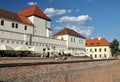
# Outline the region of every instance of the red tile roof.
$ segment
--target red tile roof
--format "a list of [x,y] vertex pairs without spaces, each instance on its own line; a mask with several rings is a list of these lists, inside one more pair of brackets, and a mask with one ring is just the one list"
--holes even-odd
[[34,15],[41,18],[51,21],[52,20],[41,11],[43,10],[40,10],[37,6],[33,6],[29,8],[21,11],[19,12],[18,13],[27,17]]
[[104,38],[99,38],[101,37],[97,38],[86,39],[86,45],[87,47],[94,46],[110,46],[110,43]]
[[71,29],[67,28],[64,28],[64,29],[55,34],[54,36],[65,35],[67,34],[73,36],[81,38],[86,38],[84,37],[75,31]]
[[24,23],[28,24],[33,25],[31,21],[26,17],[12,12],[2,9],[0,9],[0,17],[12,20]]

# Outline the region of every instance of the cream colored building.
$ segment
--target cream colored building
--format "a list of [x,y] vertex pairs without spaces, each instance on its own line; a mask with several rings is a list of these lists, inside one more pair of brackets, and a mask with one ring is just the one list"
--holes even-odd
[[[0,45],[5,45],[13,48],[14,50],[21,45],[24,47],[29,47],[27,48],[31,50],[31,48],[40,53],[44,53],[50,56],[51,54],[51,52],[64,53],[69,53],[73,55],[79,56],[83,55],[83,53],[85,49],[85,38],[73,30],[71,30],[77,34],[77,36],[69,34],[57,36],[53,38],[51,27],[51,19],[44,14],[37,6],[33,6],[29,8],[28,8],[17,13],[16,13],[2,9],[0,9]],[[3,49],[1,48],[0,48],[1,51]],[[72,39],[73,37],[74,41]],[[72,29],[67,29],[70,30]]]
[[82,55],[83,56],[84,55],[85,47],[85,37],[84,37],[75,31],[71,29],[67,28],[64,28],[64,29],[55,34],[54,37],[57,39],[61,39],[66,41],[66,52],[67,50],[69,54],[70,53],[72,55],[77,56]]
[[104,38],[100,37],[98,38],[96,38],[86,39],[86,55],[87,55],[94,59],[107,59],[112,57],[111,52],[111,50],[109,46],[110,46],[109,42]]

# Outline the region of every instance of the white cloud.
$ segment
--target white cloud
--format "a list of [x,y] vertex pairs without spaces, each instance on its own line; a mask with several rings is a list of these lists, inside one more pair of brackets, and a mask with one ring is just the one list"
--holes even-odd
[[51,17],[55,15],[62,15],[66,13],[66,10],[65,9],[57,10],[59,9],[50,8],[46,8],[44,11],[44,12],[47,16]]
[[68,13],[71,13],[73,11],[71,10],[67,10]]
[[87,27],[83,25],[87,22],[86,21],[93,19],[87,15],[83,15],[79,16],[76,17],[72,16],[71,17],[69,16],[65,16],[61,17],[59,20],[55,21],[60,24],[54,28],[58,30],[65,28],[63,27],[68,27],[73,29],[83,35],[87,37],[90,35],[91,35],[91,34],[94,29],[94,27],[90,26],[92,27]]
[[81,10],[78,9],[74,12],[79,12]]
[[36,2],[28,2],[28,5],[36,5],[38,3]]
[[52,2],[54,0],[49,0],[49,2]]
[[90,36],[92,32],[94,29],[94,27],[85,27],[80,29],[76,28],[79,30],[79,34],[80,33],[86,36],[86,37]]
[[77,17],[71,16],[72,17],[68,16],[64,16],[60,18],[57,22],[78,22],[76,23],[80,22],[83,22],[89,19],[90,19],[92,18],[87,15],[82,15]]
[[87,0],[90,2],[92,2],[92,0]]

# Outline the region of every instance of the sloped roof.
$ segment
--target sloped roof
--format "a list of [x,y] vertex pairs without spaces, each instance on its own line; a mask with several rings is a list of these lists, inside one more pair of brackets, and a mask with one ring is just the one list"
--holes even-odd
[[97,38],[86,39],[86,45],[87,47],[94,46],[109,46],[111,44],[104,38],[99,38],[101,37]]
[[55,34],[54,36],[64,35],[68,34],[66,35],[69,35],[81,38],[86,38],[84,37],[75,31],[71,29],[67,28],[64,28],[64,29]]
[[21,11],[17,13],[23,15],[27,17],[34,15],[41,18],[51,21],[51,19],[43,13],[41,9],[40,10],[37,6],[33,6],[29,8]]
[[8,11],[3,9],[0,9],[0,17],[12,20],[24,23],[28,24],[33,25],[31,21],[26,17],[19,14],[17,14],[13,12]]

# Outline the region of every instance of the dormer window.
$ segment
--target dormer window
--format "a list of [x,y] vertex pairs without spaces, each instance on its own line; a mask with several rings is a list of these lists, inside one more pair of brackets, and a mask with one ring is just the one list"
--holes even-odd
[[91,43],[91,45],[94,45],[94,43]]
[[98,45],[100,45],[99,41],[97,44]]

